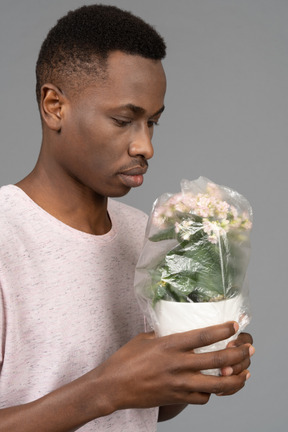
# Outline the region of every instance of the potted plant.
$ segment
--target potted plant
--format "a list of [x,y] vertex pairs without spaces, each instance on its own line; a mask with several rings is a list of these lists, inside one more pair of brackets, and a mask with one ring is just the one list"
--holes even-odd
[[[145,244],[137,266],[135,281],[136,295],[152,326],[159,336],[190,330],[233,320],[239,322],[241,332],[249,321],[248,293],[245,284],[245,277],[249,259],[250,245],[249,237],[252,224],[252,210],[247,200],[239,194],[226,187],[218,185],[203,177],[195,181],[182,180],[180,193],[163,195],[155,202],[147,227]],[[200,352],[225,348],[227,341],[204,348]],[[208,373],[218,373],[218,371],[208,371]]]

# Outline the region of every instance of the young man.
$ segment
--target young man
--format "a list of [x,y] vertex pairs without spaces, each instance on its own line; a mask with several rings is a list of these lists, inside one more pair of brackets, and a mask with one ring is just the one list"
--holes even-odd
[[[147,162],[153,155],[152,139],[153,129],[163,111],[166,82],[161,60],[165,57],[165,43],[155,30],[138,18],[115,7],[95,5],[81,8],[63,17],[49,33],[41,48],[37,64],[37,97],[41,114],[43,133],[41,152],[34,170],[16,185],[3,186],[0,191],[0,408],[0,432],[60,432],[77,430],[86,431],[155,431],[157,419],[164,420],[175,416],[188,404],[205,404],[212,393],[227,395],[240,391],[249,375],[250,357],[253,353],[252,340],[248,334],[241,335],[232,347],[217,353],[194,354],[193,349],[230,337],[237,329],[236,322],[157,339],[153,333],[143,334],[143,319],[134,298],[133,289],[134,270],[142,246],[146,217],[142,212],[107,198],[123,196],[132,188],[141,185],[148,166]],[[222,367],[222,377],[204,376],[199,370]]]

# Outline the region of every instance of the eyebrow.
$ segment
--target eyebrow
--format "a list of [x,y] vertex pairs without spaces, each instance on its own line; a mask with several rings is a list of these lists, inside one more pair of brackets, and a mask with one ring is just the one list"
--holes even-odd
[[[135,104],[128,104],[121,107],[124,108],[128,109],[134,113],[137,114],[143,114],[145,113],[145,109],[139,106],[133,105]],[[165,107],[164,104],[160,109],[151,116],[151,118],[156,116],[160,114],[164,111]]]

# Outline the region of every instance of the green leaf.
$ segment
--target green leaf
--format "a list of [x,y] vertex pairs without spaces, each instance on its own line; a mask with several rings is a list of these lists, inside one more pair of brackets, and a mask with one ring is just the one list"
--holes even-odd
[[174,226],[173,224],[173,226],[159,232],[160,233],[155,234],[150,237],[149,238],[150,241],[156,242],[160,241],[165,240],[175,239],[176,237]]

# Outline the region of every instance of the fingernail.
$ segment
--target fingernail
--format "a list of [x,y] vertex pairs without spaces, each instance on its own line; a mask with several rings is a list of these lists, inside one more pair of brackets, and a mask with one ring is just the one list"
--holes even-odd
[[253,356],[255,352],[255,348],[251,345],[249,348],[249,354],[251,358]]
[[248,372],[246,376],[246,380],[248,380],[251,376],[252,375]]
[[235,332],[236,334],[239,329],[239,324],[236,322],[234,322],[233,327],[234,325]]

